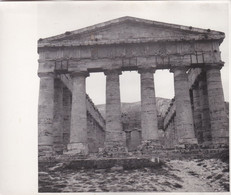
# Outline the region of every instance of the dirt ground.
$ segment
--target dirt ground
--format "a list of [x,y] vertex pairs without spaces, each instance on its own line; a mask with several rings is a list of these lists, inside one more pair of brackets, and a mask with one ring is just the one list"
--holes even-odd
[[52,167],[43,171],[40,168],[39,177],[39,192],[155,192],[225,192],[229,191],[229,166],[227,162],[223,162],[218,159],[208,159],[204,160],[200,159],[196,159],[192,160],[175,160],[165,161],[163,165],[159,168],[145,168],[134,170],[107,170],[103,169],[93,170],[77,170],[63,169],[53,170]]

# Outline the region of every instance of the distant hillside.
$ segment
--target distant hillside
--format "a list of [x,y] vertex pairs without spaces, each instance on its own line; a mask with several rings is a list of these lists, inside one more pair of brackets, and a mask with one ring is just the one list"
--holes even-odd
[[[135,129],[133,128],[140,129],[140,120],[141,122],[140,116],[141,106],[141,102],[135,102],[133,103],[122,103],[121,105],[122,117],[122,121],[124,130]],[[170,99],[162,98],[158,98],[157,96],[156,100],[158,116],[159,115],[163,117],[171,101]],[[105,118],[105,104],[100,104],[102,105],[96,105],[96,106],[104,118]]]
[[[135,102],[133,103],[123,103],[121,104],[122,116],[122,120],[123,128],[124,130],[135,129],[141,129],[141,123],[140,125],[141,117],[140,113],[141,109],[141,102]],[[170,99],[162,98],[158,98],[157,96],[156,100],[158,116],[159,114],[162,118],[168,108],[171,101]],[[105,118],[105,104],[100,104],[102,105],[96,105],[96,106],[104,118]],[[228,119],[229,115],[229,103],[227,102],[225,102],[227,117]],[[161,120],[159,116],[157,120]]]
[[[121,109],[122,113],[129,113],[133,114],[137,112],[140,112],[141,108],[141,102],[134,102],[132,103],[122,103],[121,105]],[[170,99],[162,98],[157,97],[156,100],[157,107],[157,111],[159,115],[164,116],[165,113],[171,101]],[[96,105],[96,106],[104,118],[105,118],[105,104],[99,104],[101,105]]]

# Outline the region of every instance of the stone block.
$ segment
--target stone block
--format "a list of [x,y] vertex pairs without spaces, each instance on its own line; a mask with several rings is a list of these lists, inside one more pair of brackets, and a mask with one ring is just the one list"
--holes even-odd
[[88,152],[88,148],[87,144],[81,143],[70,143],[70,145],[69,143],[67,147],[68,151],[67,154],[78,154],[87,155],[89,151]]

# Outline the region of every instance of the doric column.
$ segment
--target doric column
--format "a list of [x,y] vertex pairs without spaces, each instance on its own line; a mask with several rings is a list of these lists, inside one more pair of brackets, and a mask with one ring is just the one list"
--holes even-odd
[[113,144],[125,145],[125,141],[126,141],[123,135],[122,129],[121,116],[121,110],[120,91],[119,76],[122,72],[119,70],[107,70],[106,72],[105,70],[106,80],[106,131],[105,144],[108,145],[115,145]]
[[125,132],[126,134],[126,145],[128,149],[129,152],[131,148],[131,140],[132,142],[131,137],[131,131],[127,131]]
[[54,108],[54,74],[52,73],[41,73],[37,75],[40,77],[39,100],[38,107],[38,140],[39,156],[48,156],[53,154],[53,128]]
[[63,84],[61,80],[57,78],[54,81],[54,110],[53,129],[53,147],[55,152],[59,154],[62,154],[63,152]]
[[68,149],[69,153],[84,154],[88,154],[87,133],[87,122],[86,101],[86,90],[85,81],[88,74],[87,72],[77,72],[72,74],[72,81],[73,85],[72,92],[72,99],[71,120],[70,140],[70,144],[68,145]]
[[71,95],[72,95],[68,88],[66,87],[64,87],[63,90],[63,129],[63,139],[64,149],[66,152],[67,148],[68,143],[69,145],[70,139],[70,132],[71,116]]
[[207,88],[206,79],[206,74],[203,72],[200,77],[199,84],[200,103],[201,111],[201,120],[202,122],[201,127],[203,135],[203,145],[210,145],[212,140],[211,133],[210,115],[209,109],[208,98]]
[[200,92],[198,83],[197,83],[192,87],[193,99],[193,113],[194,125],[195,135],[197,139],[199,144],[201,144],[203,142],[203,138],[202,123],[202,118],[201,114],[202,112],[201,107],[200,96]]
[[220,69],[215,67],[210,67],[212,68],[207,69],[206,73],[207,81],[208,98],[210,114],[211,129],[212,139],[213,144],[228,144],[228,122],[225,110],[225,106],[224,99],[222,84],[221,80]]
[[186,69],[180,68],[176,68],[172,70],[174,73],[174,83],[175,93],[176,113],[176,127],[178,136],[178,140],[179,144],[196,144],[197,142],[195,135],[193,124],[193,120],[191,104],[189,92],[188,77],[186,71]]
[[173,120],[173,124],[174,138],[174,143],[173,141],[174,146],[177,145],[178,140],[178,136],[176,126],[176,118],[174,115]]
[[157,114],[156,101],[154,83],[154,78],[153,73],[155,72],[154,70],[146,69],[140,69],[139,71],[140,75],[141,87],[141,121],[142,135],[142,139],[143,141],[148,140],[158,140],[158,125]]

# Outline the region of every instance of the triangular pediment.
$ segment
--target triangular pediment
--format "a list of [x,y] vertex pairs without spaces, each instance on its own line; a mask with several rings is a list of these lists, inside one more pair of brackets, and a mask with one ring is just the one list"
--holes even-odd
[[73,44],[87,45],[102,44],[127,43],[131,43],[150,41],[168,41],[191,40],[216,39],[218,39],[222,41],[224,37],[224,33],[207,29],[203,29],[186,26],[184,26],[159,22],[131,17],[124,17],[95,25],[74,31],[67,32],[63,34],[52,37],[39,40],[39,46],[48,46],[54,44],[62,45]]

